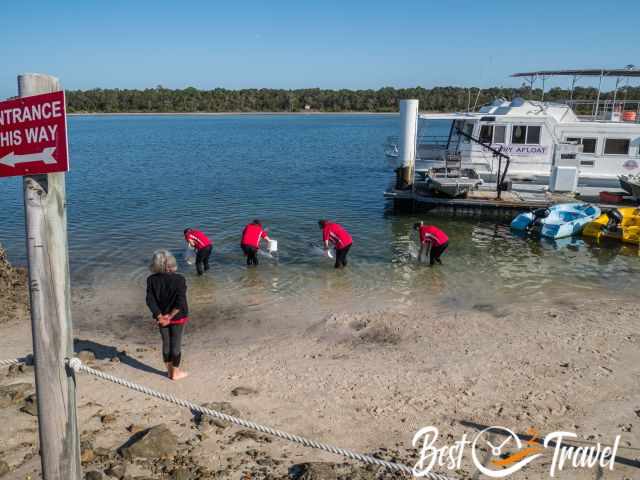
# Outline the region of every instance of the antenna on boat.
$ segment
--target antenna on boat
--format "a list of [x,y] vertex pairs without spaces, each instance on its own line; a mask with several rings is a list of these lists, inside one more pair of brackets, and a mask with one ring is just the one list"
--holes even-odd
[[480,96],[481,90],[480,86],[478,89],[478,92],[475,101],[473,109],[474,112],[476,110],[477,104]]

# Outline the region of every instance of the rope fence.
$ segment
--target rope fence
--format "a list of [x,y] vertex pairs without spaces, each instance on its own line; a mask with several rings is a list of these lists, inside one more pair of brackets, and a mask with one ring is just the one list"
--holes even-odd
[[[144,394],[188,409],[192,412],[196,412],[252,430],[275,437],[310,448],[316,449],[337,455],[366,464],[382,467],[392,472],[413,476],[412,468],[404,464],[387,461],[371,456],[319,442],[236,417],[214,410],[207,408],[186,400],[180,399],[172,395],[160,392],[128,380],[105,373],[87,366],[78,358],[65,359],[67,364],[75,373],[85,373],[106,381],[114,383]],[[28,364],[32,356],[22,358],[6,360],[0,360],[0,365]],[[454,480],[453,478],[437,473],[430,472],[423,476],[431,480]]]
[[27,355],[29,356],[14,359],[2,360],[0,360],[0,366],[24,365],[29,365],[33,364],[33,359],[32,355]]

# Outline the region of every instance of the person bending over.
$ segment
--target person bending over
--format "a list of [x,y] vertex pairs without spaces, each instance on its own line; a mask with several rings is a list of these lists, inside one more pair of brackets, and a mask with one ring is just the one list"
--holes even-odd
[[184,229],[184,236],[187,243],[196,250],[196,260],[195,262],[198,275],[202,275],[205,271],[209,270],[209,259],[212,249],[212,242],[204,233],[198,230],[190,228]]
[[325,251],[328,251],[330,241],[336,248],[335,268],[338,269],[346,267],[347,263],[347,255],[353,243],[351,235],[339,224],[323,219],[318,222],[320,228],[323,232],[323,241]]
[[168,250],[158,250],[153,253],[150,269],[152,273],[147,279],[146,302],[161,333],[163,360],[166,365],[169,379],[180,380],[189,375],[180,369],[181,357],[181,344],[185,326],[188,321],[187,288],[185,278],[176,272],[177,264],[175,257]]
[[435,262],[442,264],[440,257],[448,247],[448,237],[443,231],[432,225],[426,225],[421,221],[413,225],[414,229],[419,231],[420,249],[419,260],[429,255],[429,261],[430,265],[434,265]]
[[247,266],[258,265],[258,258],[257,253],[260,246],[260,242],[263,238],[267,241],[271,240],[263,228],[260,220],[256,219],[249,224],[245,226],[242,234],[241,247],[246,257]]

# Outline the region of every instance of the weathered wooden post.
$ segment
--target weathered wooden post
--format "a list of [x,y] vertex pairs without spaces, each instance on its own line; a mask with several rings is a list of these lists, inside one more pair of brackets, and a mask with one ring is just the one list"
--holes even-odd
[[[65,191],[65,172],[24,176],[25,223],[26,227],[33,345],[34,352],[39,431],[42,472],[44,480],[81,480],[79,441],[76,413],[76,387],[73,372],[65,366],[64,358],[73,356],[73,338],[70,305],[70,289]],[[20,98],[61,91],[61,85],[57,79],[48,75],[26,74],[18,77],[18,89]],[[66,156],[66,131],[64,137]],[[42,107],[41,115],[46,114]]]
[[411,188],[414,182],[416,151],[417,147],[418,111],[419,101],[415,99],[400,100],[400,117],[401,125],[399,154],[401,165],[398,178],[398,188]]

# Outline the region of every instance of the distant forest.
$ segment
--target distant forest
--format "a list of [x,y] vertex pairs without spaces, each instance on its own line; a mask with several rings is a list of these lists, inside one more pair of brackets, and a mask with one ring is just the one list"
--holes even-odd
[[[519,96],[534,100],[541,98],[542,93],[540,89],[531,90],[527,87],[517,88],[488,88],[484,89],[455,87],[416,88],[398,89],[387,87],[376,90],[341,90],[307,89],[290,90],[278,89],[254,89],[230,90],[219,88],[211,90],[199,90],[193,87],[173,90],[160,86],[150,89],[140,90],[118,89],[100,89],[67,91],[68,112],[92,112],[108,113],[129,112],[152,113],[185,112],[297,112],[307,110],[325,112],[394,112],[398,110],[399,99],[419,98],[421,111],[460,111],[482,105],[499,97],[510,99]],[[573,91],[573,98],[580,100],[594,100],[598,89],[578,87]],[[555,88],[545,92],[544,99],[550,101],[570,98],[569,90]],[[627,87],[618,91],[617,99],[640,99],[640,87]],[[613,99],[613,92],[602,93],[601,99]]]

